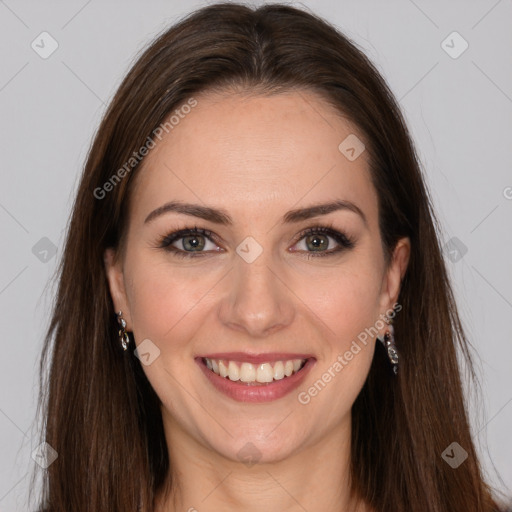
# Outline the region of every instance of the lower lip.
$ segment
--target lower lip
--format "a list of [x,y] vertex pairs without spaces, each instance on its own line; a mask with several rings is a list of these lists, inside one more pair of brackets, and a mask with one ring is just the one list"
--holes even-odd
[[277,381],[266,383],[253,385],[239,381],[232,381],[226,377],[222,377],[207,368],[200,357],[196,361],[209,381],[211,382],[216,389],[234,400],[242,402],[269,402],[283,397],[298,387],[302,382],[308,373],[310,369],[315,363],[315,359],[309,358],[304,365],[302,369],[290,376]]

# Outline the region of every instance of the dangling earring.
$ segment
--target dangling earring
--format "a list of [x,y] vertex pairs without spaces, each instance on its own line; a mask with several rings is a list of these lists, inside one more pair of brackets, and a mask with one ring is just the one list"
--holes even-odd
[[382,339],[380,336],[378,338],[385,347],[390,361],[393,366],[393,371],[396,375],[398,371],[399,358],[395,343],[394,334],[394,328],[389,319],[386,319],[388,326],[387,330]]
[[130,342],[128,334],[126,331],[126,322],[122,317],[122,311],[117,312],[117,320],[118,322],[121,327],[118,332],[119,337],[121,342],[122,348],[126,351],[128,347],[129,342]]

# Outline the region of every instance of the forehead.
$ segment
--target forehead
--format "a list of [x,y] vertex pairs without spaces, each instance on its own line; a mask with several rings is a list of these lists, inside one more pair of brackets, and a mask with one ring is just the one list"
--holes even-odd
[[217,93],[205,93],[195,96],[197,105],[179,119],[147,155],[138,174],[134,191],[133,215],[143,215],[151,209],[174,199],[218,206],[249,219],[255,214],[260,215],[326,200],[344,199],[358,203],[370,219],[376,212],[376,194],[370,180],[367,151],[363,151],[359,157],[351,161],[339,149],[340,144],[349,137],[363,138],[354,124],[337,112],[318,95],[309,91],[293,91],[270,96]]

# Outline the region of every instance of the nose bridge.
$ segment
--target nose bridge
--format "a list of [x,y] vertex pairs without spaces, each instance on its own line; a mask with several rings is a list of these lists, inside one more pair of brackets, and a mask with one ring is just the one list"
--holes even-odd
[[237,257],[234,261],[234,266],[229,287],[229,293],[220,310],[220,314],[222,322],[238,330],[243,330],[255,337],[260,337],[290,324],[293,318],[293,309],[292,296],[285,283],[285,275],[279,275],[279,267],[272,259],[272,251],[257,247],[254,240],[246,240],[237,247]]

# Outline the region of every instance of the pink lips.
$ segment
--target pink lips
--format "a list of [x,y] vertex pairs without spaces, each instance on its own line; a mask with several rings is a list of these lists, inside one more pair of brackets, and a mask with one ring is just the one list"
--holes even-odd
[[[316,362],[315,358],[307,354],[274,353],[262,354],[249,354],[240,352],[236,353],[223,353],[209,354],[194,358],[210,383],[219,391],[236,401],[257,403],[258,402],[269,402],[283,397],[295,389],[300,385]],[[302,369],[290,376],[277,381],[261,384],[246,383],[239,381],[232,381],[227,377],[221,377],[206,367],[203,357],[211,359],[221,359],[239,362],[249,362],[255,364],[281,360],[308,359]]]

